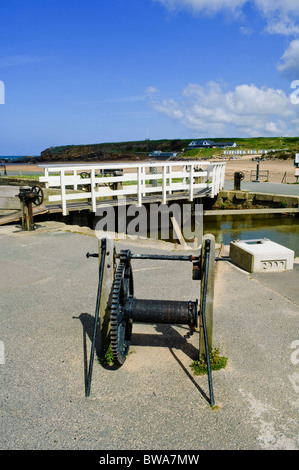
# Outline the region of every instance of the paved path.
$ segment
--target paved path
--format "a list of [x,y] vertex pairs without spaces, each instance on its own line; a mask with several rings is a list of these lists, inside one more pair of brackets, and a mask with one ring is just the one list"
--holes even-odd
[[[241,190],[244,190],[252,192],[275,194],[284,195],[292,195],[299,196],[299,184],[293,184],[271,183],[265,183],[261,182],[259,183],[243,181],[241,183]],[[224,189],[230,190],[234,189],[234,181],[225,181]]]
[[[90,398],[84,398],[84,382],[88,365],[97,287],[98,262],[96,258],[86,259],[85,253],[97,251],[97,238],[69,231],[80,231],[79,227],[64,227],[60,224],[43,223],[36,232],[18,232],[15,226],[0,227],[1,259],[0,297],[1,315],[0,340],[5,352],[0,365],[1,382],[0,393],[1,430],[0,449],[89,449],[101,451],[113,450],[148,450],[255,449],[299,449],[298,426],[299,397],[298,330],[299,299],[298,294],[298,264],[293,272],[274,275],[250,275],[226,262],[220,262],[216,282],[214,329],[214,343],[229,360],[227,369],[213,373],[214,395],[220,411],[211,410],[208,403],[208,377],[194,377],[189,366],[198,355],[198,333],[191,334],[186,326],[136,324],[133,328],[131,353],[122,367],[116,370],[105,369],[95,361]],[[135,295],[140,298],[197,300],[199,288],[198,281],[191,281],[191,263],[133,260]],[[157,249],[131,246],[132,252],[157,253]]]

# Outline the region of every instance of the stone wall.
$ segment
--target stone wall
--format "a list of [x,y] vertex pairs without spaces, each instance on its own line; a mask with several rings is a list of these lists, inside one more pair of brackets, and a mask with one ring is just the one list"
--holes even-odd
[[44,187],[46,183],[40,183],[38,178],[39,178],[37,175],[36,180],[32,179],[20,178],[15,177],[15,178],[8,177],[2,176],[4,177],[0,177],[0,185],[13,186],[34,186],[38,185],[42,187]]
[[299,207],[299,196],[295,196],[260,193],[252,193],[247,191],[221,190],[212,208],[215,209],[242,209],[265,208],[295,208]]

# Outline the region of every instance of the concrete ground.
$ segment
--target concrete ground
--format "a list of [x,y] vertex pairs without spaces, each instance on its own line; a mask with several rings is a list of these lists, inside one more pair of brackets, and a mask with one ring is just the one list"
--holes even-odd
[[[214,393],[218,411],[210,409],[208,399],[209,393],[207,376],[195,377],[189,367],[198,354],[198,334],[183,326],[134,324],[131,353],[122,367],[116,370],[106,369],[95,360],[90,398],[85,398],[85,380],[88,366],[98,279],[98,259],[85,257],[86,252],[97,252],[98,242],[91,231],[72,227],[45,222],[34,232],[22,232],[14,225],[0,227],[1,258],[0,287],[1,322],[0,327],[1,422],[0,449],[156,450],[275,449],[298,450],[299,374],[299,344],[298,327],[299,305],[299,258],[290,273],[256,275],[247,273],[225,261],[218,262],[215,290],[214,344],[228,360],[227,368],[213,373]],[[199,281],[191,281],[191,263],[132,260],[136,298],[196,300],[199,294]],[[132,252],[157,253],[157,248],[131,245]]]
[[[299,185],[297,184],[269,183],[271,182],[257,182],[241,181],[241,190],[249,191],[253,193],[262,193],[282,195],[290,195],[299,196]],[[224,184],[224,189],[230,190],[234,189],[234,181],[226,180]]]

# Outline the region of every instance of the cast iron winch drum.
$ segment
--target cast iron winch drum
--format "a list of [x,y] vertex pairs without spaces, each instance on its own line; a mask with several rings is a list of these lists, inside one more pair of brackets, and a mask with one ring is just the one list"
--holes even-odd
[[133,279],[132,269],[130,259],[135,256],[128,250],[122,250],[119,255],[120,259],[115,275],[112,291],[112,297],[110,317],[110,339],[112,352],[115,362],[121,365],[123,364],[129,351],[133,322],[146,323],[188,324],[192,328],[197,327],[198,319],[197,302],[167,301],[153,299],[149,300],[136,299],[134,296]]
[[[215,261],[214,250],[215,246],[213,241],[211,250],[211,239],[206,238],[202,244],[201,255],[197,256],[187,255],[166,255],[134,254],[129,250],[122,250],[117,254],[112,240],[103,238],[100,243],[100,252],[92,254],[87,252],[86,257],[100,257],[98,291],[95,314],[94,327],[86,392],[87,397],[90,393],[90,389],[97,328],[100,324],[101,336],[101,352],[102,356],[107,350],[107,345],[110,344],[115,364],[123,365],[129,352],[133,323],[150,323],[157,324],[161,323],[187,325],[192,329],[199,327],[200,345],[204,347],[204,355],[206,359],[208,371],[211,405],[214,403],[211,375],[209,352],[211,348],[211,326],[208,318],[208,328],[205,314],[207,294],[212,285],[211,278],[213,263],[210,263],[210,258]],[[201,288],[200,301],[185,301],[149,299],[138,299],[134,295],[133,275],[131,261],[140,259],[172,261],[188,261],[193,263],[193,272],[192,279],[201,279]],[[208,307],[211,313],[211,302]]]
[[112,296],[110,320],[110,334],[111,346],[114,359],[118,364],[123,364],[129,351],[132,329],[132,320],[129,315],[128,308],[128,303],[133,302],[133,278],[131,264],[129,260],[120,261],[116,271],[112,291]]

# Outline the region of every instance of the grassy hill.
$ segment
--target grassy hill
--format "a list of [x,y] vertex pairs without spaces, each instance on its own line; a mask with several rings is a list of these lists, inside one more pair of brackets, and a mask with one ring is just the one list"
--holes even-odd
[[45,161],[52,160],[98,160],[102,161],[109,160],[129,159],[136,160],[144,158],[148,158],[148,154],[154,150],[171,151],[181,151],[191,140],[184,141],[179,139],[169,140],[164,139],[162,140],[156,140],[152,141],[148,140],[142,141],[133,141],[113,143],[106,143],[86,145],[72,145],[53,147],[44,150],[41,154],[40,159]]
[[[113,160],[117,161],[123,159],[137,160],[148,159],[148,154],[155,150],[179,152],[180,158],[210,158],[214,155],[219,155],[223,153],[223,149],[196,149],[188,150],[188,145],[193,139],[163,139],[159,140],[130,141],[126,142],[107,143],[84,145],[71,145],[52,147],[41,152],[40,161],[80,161],[78,160],[92,161],[96,160],[103,161]],[[294,158],[294,154],[299,151],[299,137],[257,137],[255,138],[243,138],[209,139],[216,142],[227,141],[231,141],[236,142],[238,150],[251,150],[249,149],[262,150],[279,149],[280,151],[270,155],[276,158]]]

